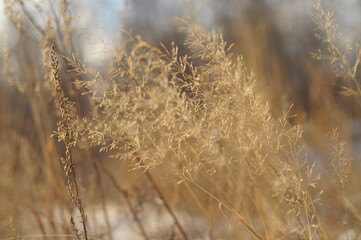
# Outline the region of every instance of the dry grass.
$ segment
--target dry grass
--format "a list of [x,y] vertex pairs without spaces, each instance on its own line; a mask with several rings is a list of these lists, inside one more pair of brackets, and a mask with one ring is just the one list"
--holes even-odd
[[[297,110],[285,94],[276,101],[273,87],[267,92],[262,86],[262,72],[258,76],[247,68],[247,60],[236,54],[219,33],[207,31],[191,20],[178,19],[179,31],[186,37],[179,47],[175,43],[155,46],[127,32],[120,33],[120,42],[114,45],[106,68],[94,69],[83,61],[73,42],[76,31],[76,22],[72,19],[67,1],[59,1],[48,14],[44,11],[42,17],[47,20],[45,25],[36,20],[21,1],[4,1],[5,11],[20,34],[17,50],[4,46],[2,66],[4,76],[8,83],[0,85],[0,152],[2,159],[0,190],[0,239],[120,239],[117,228],[131,225],[140,239],[336,239],[347,231],[355,236],[346,239],[359,239],[361,232],[359,184],[359,164],[345,141],[350,133],[332,129],[342,117],[330,118],[331,126],[321,130],[311,130],[318,127],[318,112],[310,122],[294,121]],[[315,2],[311,16],[320,32],[315,36],[325,44],[325,49],[316,51],[313,57],[329,60],[341,90],[338,96],[359,104],[360,91],[358,67],[361,52],[358,44],[354,53],[348,44],[343,51],[339,46],[339,32],[332,14]],[[308,139],[318,134],[321,140],[313,142]],[[150,221],[159,223],[155,230],[151,227]],[[312,76],[321,76],[326,73],[314,71]],[[33,7],[41,12],[42,7],[33,3]],[[337,108],[327,116],[343,111]],[[323,131],[332,133],[325,136]]]

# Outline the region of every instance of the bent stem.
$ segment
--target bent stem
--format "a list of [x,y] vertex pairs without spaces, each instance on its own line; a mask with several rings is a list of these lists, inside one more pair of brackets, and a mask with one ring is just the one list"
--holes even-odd
[[195,182],[186,178],[185,181],[194,185],[200,189],[205,193],[216,201],[218,202],[220,208],[223,207],[234,215],[235,215],[238,220],[252,233],[255,238],[259,240],[263,240],[263,239],[247,222],[235,209],[230,206],[229,206],[215,196],[211,193]]

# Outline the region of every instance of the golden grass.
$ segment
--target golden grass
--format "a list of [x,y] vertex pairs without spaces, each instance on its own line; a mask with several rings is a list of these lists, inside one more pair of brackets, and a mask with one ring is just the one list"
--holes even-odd
[[[334,239],[348,231],[361,234],[360,198],[358,194],[359,166],[347,149],[347,131],[331,129],[336,125],[353,119],[336,115],[334,119],[317,120],[323,112],[313,114],[309,112],[311,120],[299,119],[295,121],[294,113],[302,114],[286,97],[273,93],[275,86],[267,90],[261,87],[263,74],[256,75],[246,67],[247,59],[235,53],[219,33],[207,31],[190,20],[178,19],[185,38],[180,47],[174,44],[155,46],[130,33],[121,33],[121,42],[115,46],[106,69],[94,69],[81,60],[73,43],[75,28],[68,3],[62,0],[53,10],[44,28],[27,12],[27,6],[18,1],[5,1],[4,6],[9,18],[20,32],[18,51],[4,47],[2,69],[9,84],[0,86],[0,152],[2,159],[0,190],[0,239],[117,239],[116,228],[128,221],[134,224],[135,231],[141,239]],[[311,16],[321,33],[316,36],[326,44],[326,52],[316,51],[313,57],[329,60],[342,89],[340,97],[352,96],[357,104],[360,96],[358,72],[361,51],[357,44],[354,61],[349,62],[350,47],[340,50],[337,39],[340,35],[331,13],[315,2]],[[165,223],[156,230],[152,230],[146,220],[149,213],[155,210],[161,213],[155,221],[162,223],[160,215],[169,217],[170,224]],[[132,217],[114,223],[112,206],[119,207],[115,215]],[[323,120],[331,124],[324,129],[313,131]],[[91,206],[100,206],[102,216],[96,216]],[[205,223],[202,229],[193,229],[199,218]],[[328,73],[314,70],[312,76],[320,77]],[[327,116],[343,112],[335,107]],[[37,37],[28,33],[29,29],[36,30]],[[187,49],[188,55],[181,54],[179,48]],[[23,23],[19,16],[26,17],[28,24]],[[329,89],[328,98],[336,101]],[[317,135],[318,140],[313,142],[308,139]],[[321,80],[310,86],[319,87]],[[317,157],[313,149],[322,153]],[[322,135],[327,129],[332,134]]]

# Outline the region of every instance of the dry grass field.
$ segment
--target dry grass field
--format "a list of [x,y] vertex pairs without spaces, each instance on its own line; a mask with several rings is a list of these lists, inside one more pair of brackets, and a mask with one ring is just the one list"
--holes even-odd
[[[361,45],[354,39],[348,41],[332,10],[317,1],[309,1],[309,9],[304,10],[305,27],[298,35],[279,27],[276,6],[262,0],[248,2],[240,15],[235,15],[240,1],[226,1],[223,10],[216,13],[211,25],[204,24],[196,1],[173,1],[182,11],[165,13],[169,30],[162,30],[160,22],[162,1],[130,0],[121,2],[121,26],[112,42],[104,42],[101,36],[87,36],[80,21],[82,12],[71,0],[37,1],[3,0],[3,12],[12,27],[2,37],[0,86],[0,240],[31,239],[130,239],[261,239],[268,240],[311,239],[361,240],[361,81],[360,77]],[[97,55],[90,57],[83,41],[94,41],[103,43]],[[220,1],[207,2],[209,9],[221,9]],[[296,41],[296,47],[288,49],[291,41]]]

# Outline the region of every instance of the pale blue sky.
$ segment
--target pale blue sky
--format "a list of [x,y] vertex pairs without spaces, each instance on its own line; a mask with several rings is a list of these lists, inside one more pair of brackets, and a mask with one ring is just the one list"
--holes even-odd
[[[120,27],[122,18],[122,13],[124,13],[124,4],[125,0],[77,0],[70,3],[76,6],[74,15],[79,16],[79,27],[83,29],[81,34],[93,34],[102,38],[103,40],[111,42],[116,37]],[[302,27],[304,20],[308,18],[307,12],[309,0],[267,0],[270,4],[271,8],[277,13],[279,21],[282,25],[285,31],[295,31],[295,29]],[[341,25],[354,26],[348,29],[341,28],[347,38],[353,38],[355,41],[359,36],[359,30],[361,23],[361,11],[359,5],[358,0],[345,0],[341,1],[330,0],[326,1],[329,9],[334,9],[336,14],[337,20]],[[160,14],[167,13],[173,13],[180,12],[179,8],[181,0],[160,0],[164,2],[160,5],[165,9],[158,9]],[[206,13],[201,16],[208,27],[212,26],[212,18],[211,14],[215,12],[215,9],[209,9],[210,4],[206,4],[208,0],[193,0],[202,3]],[[0,47],[2,46],[3,36],[6,36],[6,18],[3,12],[3,0],[0,0]],[[138,18],[153,19],[149,14],[155,14],[152,12],[143,12],[141,16],[126,16],[134,19]],[[156,23],[160,28],[167,25],[166,21]],[[239,2],[246,3],[253,0],[243,0]],[[189,1],[183,0],[184,3]]]
[[[97,26],[104,30],[105,35],[111,35],[119,26],[121,17],[120,14],[125,2],[124,0],[79,0],[70,2],[77,6],[78,13],[82,22],[87,24],[91,27]],[[361,22],[361,15],[358,0],[346,0],[340,1],[328,0],[327,3],[329,8],[334,10],[337,15],[337,19],[340,23],[349,25]],[[306,10],[309,1],[305,0],[266,0],[272,3],[271,6],[274,6],[275,11],[282,13],[291,17],[296,13],[297,14],[301,11]],[[5,29],[5,21],[6,17],[3,11],[3,0],[0,0],[0,34],[4,33]],[[180,0],[161,0],[165,3],[164,5],[167,9],[179,7]],[[197,2],[204,2],[203,7],[207,8],[206,0],[197,0]],[[242,0],[243,2],[247,2],[249,0]],[[138,16],[130,16],[134,18]],[[172,4],[168,3],[172,2]]]

